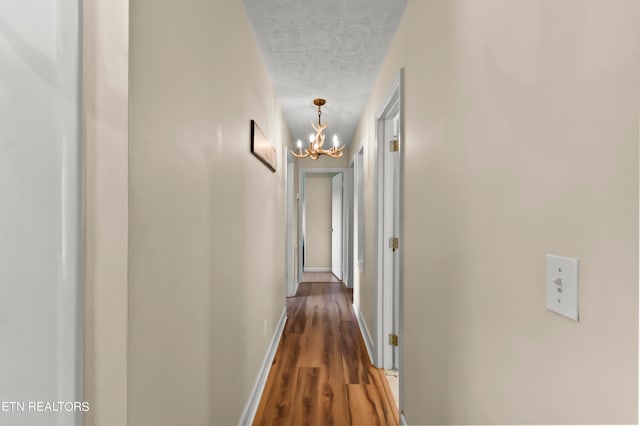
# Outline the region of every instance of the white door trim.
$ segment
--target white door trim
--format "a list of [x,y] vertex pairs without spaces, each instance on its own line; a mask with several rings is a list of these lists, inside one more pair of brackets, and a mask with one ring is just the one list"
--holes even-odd
[[344,182],[343,203],[344,215],[343,222],[344,226],[343,245],[343,269],[344,267],[343,281],[348,288],[353,288],[353,254],[354,236],[353,227],[354,201],[353,178],[354,162],[352,159],[344,174]]
[[[83,176],[82,99],[82,8],[80,2],[68,2],[57,0],[59,38],[58,43],[58,89],[57,105],[60,116],[60,132],[57,136],[62,139],[62,154],[60,159],[62,172],[61,187],[61,254],[60,277],[61,283],[58,287],[58,381],[59,397],[61,401],[82,401],[83,387],[83,294],[82,290],[84,267],[83,244]],[[61,425],[80,425],[84,422],[80,411],[64,416],[58,416],[57,423]]]
[[344,201],[344,185],[346,172],[333,175],[331,179],[331,246],[331,270],[334,276],[341,280],[344,280],[344,243],[345,227],[344,218],[345,214]]
[[293,238],[295,194],[294,182],[295,168],[295,164],[290,153],[287,150],[286,157],[285,179],[286,183],[285,205],[286,211],[285,244],[286,290],[286,295],[289,297],[294,296],[296,289],[296,284],[294,262],[293,254],[295,249],[295,242]]
[[[388,219],[389,213],[385,215],[384,202],[384,196],[386,191],[392,190],[392,180],[384,178],[384,158],[390,147],[385,137],[385,122],[395,110],[399,110],[400,120],[397,138],[400,142],[400,154],[399,192],[398,197],[400,205],[399,217],[402,218],[403,193],[402,195],[403,184],[402,179],[404,130],[403,125],[404,114],[403,105],[404,79],[404,70],[401,69],[398,76],[393,83],[387,96],[376,116],[377,163],[376,168],[376,233],[375,237],[376,245],[376,308],[375,335],[376,367],[383,368],[390,365],[389,361],[392,351],[388,344],[387,332],[393,313],[393,308],[389,302],[392,289],[385,286],[385,271],[389,271],[393,264],[393,256],[387,255],[389,251],[387,237],[389,233],[389,221],[384,219]],[[400,239],[400,249],[397,253],[398,258],[397,263],[399,269],[398,286],[399,300],[397,309],[402,313],[402,246],[403,236],[402,221],[400,220],[398,235]],[[401,348],[403,344],[402,337],[402,315],[400,315],[397,331]],[[402,377],[402,368],[399,373]]]
[[[303,258],[302,251],[303,247],[302,242],[303,238],[303,218],[305,202],[305,187],[304,185],[306,174],[313,174],[342,173],[344,182],[344,176],[347,169],[343,168],[300,168],[298,177],[299,181],[299,197],[298,222],[297,248],[298,250],[298,282],[302,282],[303,264]],[[344,274],[344,264],[343,266],[343,276]],[[343,210],[344,208],[344,202],[343,204]]]

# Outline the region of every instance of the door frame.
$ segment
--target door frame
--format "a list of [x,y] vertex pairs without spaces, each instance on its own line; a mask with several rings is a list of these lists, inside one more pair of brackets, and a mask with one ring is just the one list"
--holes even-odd
[[[347,168],[300,168],[298,172],[299,186],[299,197],[298,220],[297,251],[298,249],[298,283],[302,282],[303,266],[303,257],[302,253],[303,247],[303,216],[305,209],[305,177],[309,174],[323,174],[340,173],[343,177],[343,188],[346,169]],[[343,253],[344,251],[344,220],[343,223],[343,228],[341,231],[343,234]],[[343,261],[342,270],[342,274],[344,277],[344,263]],[[342,206],[343,212],[343,219],[345,204],[344,201]],[[343,191],[343,201],[344,199],[344,189]]]
[[285,180],[286,181],[285,204],[286,219],[285,236],[285,293],[287,297],[294,296],[296,291],[295,262],[295,258],[294,254],[296,245],[294,233],[294,228],[295,190],[294,186],[295,168],[295,162],[293,157],[287,150],[286,157]]
[[[344,249],[344,238],[346,233],[345,213],[344,203],[345,195],[344,193],[346,173],[336,173],[331,176],[331,266],[331,271],[333,275],[343,282],[345,278]],[[339,221],[339,232],[335,232],[335,221]],[[339,206],[335,206],[336,198],[339,198]],[[339,251],[339,256],[333,250]],[[339,262],[339,266],[334,264]],[[334,247],[334,242],[336,243]]]
[[[389,250],[385,235],[384,194],[390,189],[385,187],[384,164],[385,154],[388,150],[388,142],[384,136],[385,122],[395,107],[399,107],[399,127],[397,136],[400,143],[398,199],[399,204],[399,222],[398,237],[400,241],[397,263],[399,270],[397,281],[397,300],[398,319],[397,330],[399,341],[398,352],[400,356],[398,363],[401,383],[403,372],[401,366],[401,358],[403,343],[402,313],[403,309],[403,275],[402,271],[403,257],[403,226],[402,222],[404,198],[403,192],[404,136],[404,69],[400,69],[399,73],[394,81],[384,102],[376,115],[376,135],[377,151],[376,174],[376,233],[375,237],[376,245],[376,306],[375,335],[376,367],[383,368],[388,365],[390,353],[386,331],[393,320],[394,310],[391,303],[385,303],[394,290],[392,283],[385,283],[384,277],[385,269],[392,267],[392,256],[385,256],[385,251]],[[399,404],[402,411],[402,393]]]
[[355,161],[352,159],[345,171],[343,183],[343,210],[344,208],[343,231],[343,282],[347,288],[353,288],[354,282],[353,276],[354,272],[353,264],[354,262],[354,230],[353,226],[354,222],[354,167]]

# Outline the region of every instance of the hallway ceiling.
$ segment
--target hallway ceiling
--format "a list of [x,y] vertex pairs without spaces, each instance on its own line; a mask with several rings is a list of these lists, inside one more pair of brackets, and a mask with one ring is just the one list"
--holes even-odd
[[373,85],[408,0],[244,0],[245,8],[274,85],[276,93],[294,141],[300,138],[306,146],[311,129],[310,121],[317,121],[317,110],[312,101],[319,97],[327,99],[327,103],[322,109],[322,121],[329,125],[326,131],[328,141],[337,133],[342,144],[350,144]]

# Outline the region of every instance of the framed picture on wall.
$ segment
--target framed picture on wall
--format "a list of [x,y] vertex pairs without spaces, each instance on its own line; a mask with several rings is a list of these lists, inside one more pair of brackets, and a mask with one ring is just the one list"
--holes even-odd
[[270,143],[265,136],[254,120],[251,120],[251,153],[255,156],[274,173],[276,170],[276,150]]

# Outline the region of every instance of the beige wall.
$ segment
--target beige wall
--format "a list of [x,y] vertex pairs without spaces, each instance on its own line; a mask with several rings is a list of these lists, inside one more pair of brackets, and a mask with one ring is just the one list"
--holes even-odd
[[128,180],[128,0],[84,0],[83,4],[83,81],[85,186],[84,190],[85,216],[84,259],[85,263],[84,312],[84,380],[84,399],[90,403],[90,411],[84,415],[84,424],[88,426],[123,426],[127,424],[127,246],[128,222],[127,190]]
[[332,186],[331,175],[324,174],[307,174],[304,178],[305,192],[304,196],[305,202],[305,253],[304,264],[305,268],[331,268],[331,252],[332,248],[331,244],[332,204]]
[[[173,1],[141,0],[131,4],[130,154],[129,373],[129,423],[133,425],[236,425],[253,386],[284,305],[284,147],[291,141],[240,1]],[[249,153],[249,119],[255,119],[277,151],[277,173],[273,173]]]
[[[362,287],[362,309],[370,328],[373,320],[373,203],[375,175],[374,117],[401,66],[406,70],[404,161],[405,194],[404,213],[404,277],[402,355],[403,408],[411,424],[635,423],[637,419],[638,305],[638,98],[640,83],[640,3],[633,1],[566,0],[554,2],[538,0],[457,0],[410,0],[354,141],[365,146],[367,173],[367,248]],[[581,259],[580,322],[574,322],[545,310],[545,256],[547,252]]]

